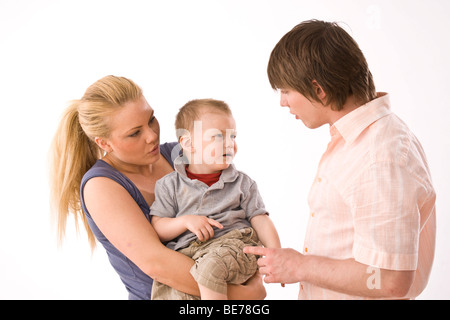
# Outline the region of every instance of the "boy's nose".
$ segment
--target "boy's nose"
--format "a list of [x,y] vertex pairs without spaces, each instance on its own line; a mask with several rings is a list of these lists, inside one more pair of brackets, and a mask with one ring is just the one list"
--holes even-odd
[[232,139],[226,139],[225,143],[225,147],[228,148],[233,148],[234,146],[234,140]]

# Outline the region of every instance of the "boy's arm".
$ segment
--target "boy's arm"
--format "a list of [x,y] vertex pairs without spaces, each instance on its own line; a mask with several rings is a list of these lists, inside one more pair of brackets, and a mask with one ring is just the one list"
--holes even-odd
[[151,222],[161,241],[162,242],[166,242],[175,238],[187,230],[187,229],[183,221],[182,217],[174,218],[160,217],[156,216],[152,216]]
[[250,222],[251,225],[256,232],[260,241],[262,242],[265,247],[272,248],[281,248],[280,239],[273,223],[269,217],[265,208],[263,200],[260,194],[256,183],[249,178],[250,184],[243,196],[241,202],[241,207],[247,212],[247,218]]
[[221,229],[224,227],[218,222],[205,216],[188,215],[184,215],[174,218],[170,218],[153,216],[151,222],[161,241],[164,242],[171,240],[188,230],[194,233],[200,241],[204,241],[208,240],[214,236],[213,226]]
[[168,178],[164,177],[156,182],[155,187],[155,199],[151,207],[150,214],[152,215],[151,220],[152,225],[162,242],[166,242],[173,239],[185,231],[181,223],[182,221],[176,218],[177,212],[177,203],[173,186]]
[[267,214],[258,215],[253,217],[250,221],[252,227],[257,233],[259,239],[265,247],[270,248],[281,248],[281,243],[278,234],[272,221]]

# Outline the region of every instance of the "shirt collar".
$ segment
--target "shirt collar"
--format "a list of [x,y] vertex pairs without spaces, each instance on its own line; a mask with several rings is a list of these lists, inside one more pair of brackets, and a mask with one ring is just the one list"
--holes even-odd
[[358,108],[336,121],[330,128],[330,133],[333,137],[338,132],[344,139],[346,143],[352,144],[367,127],[381,118],[392,113],[390,109],[390,101],[388,93],[378,93],[377,98]]
[[[227,169],[223,170],[221,175],[219,181],[223,181],[223,183],[231,182],[235,181],[239,174],[234,164],[232,162]],[[182,176],[190,180],[187,176],[186,171],[186,164],[188,163],[186,157],[180,156],[175,159],[174,163],[174,167],[177,172]]]

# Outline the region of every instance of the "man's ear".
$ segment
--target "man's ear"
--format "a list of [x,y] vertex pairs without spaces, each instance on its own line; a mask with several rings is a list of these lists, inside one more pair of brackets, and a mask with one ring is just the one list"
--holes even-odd
[[327,103],[327,94],[316,80],[313,80],[312,83],[316,96],[321,102],[324,105],[328,104]]
[[94,140],[97,145],[103,150],[108,153],[112,152],[113,150],[109,143],[106,139],[98,137],[97,136]]

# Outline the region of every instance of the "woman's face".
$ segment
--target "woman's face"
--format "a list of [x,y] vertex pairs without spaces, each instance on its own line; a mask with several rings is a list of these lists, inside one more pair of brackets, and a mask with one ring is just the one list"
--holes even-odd
[[109,159],[132,165],[147,165],[156,162],[160,157],[160,129],[159,124],[154,115],[154,111],[143,96],[135,101],[124,104],[110,119],[111,131],[110,137],[106,139],[109,149],[105,149],[108,153]]

